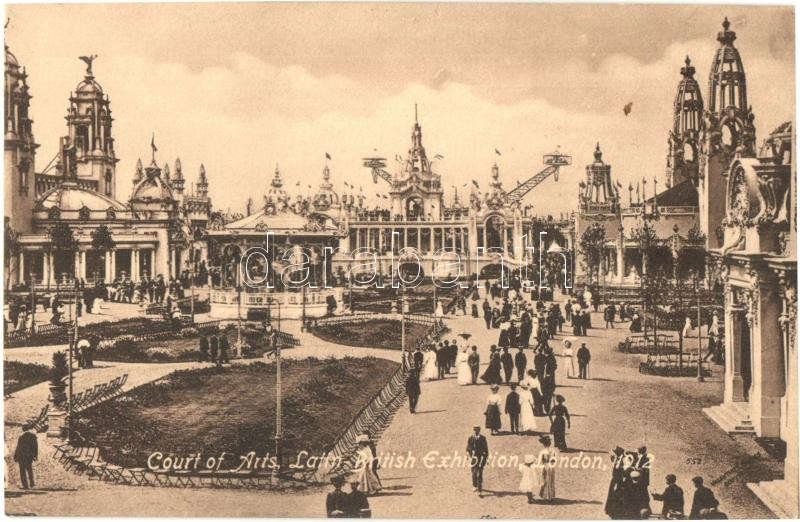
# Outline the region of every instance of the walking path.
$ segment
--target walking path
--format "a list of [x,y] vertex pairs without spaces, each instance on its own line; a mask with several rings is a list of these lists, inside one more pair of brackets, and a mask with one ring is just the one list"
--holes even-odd
[[[751,456],[758,450],[731,439],[701,414],[701,408],[719,402],[721,395],[721,367],[717,366],[710,382],[698,383],[693,379],[644,376],[638,373],[639,357],[616,352],[617,341],[624,339],[627,328],[611,330],[595,328],[583,339],[592,351],[591,380],[565,379],[564,359],[559,358],[558,387],[572,416],[572,428],[567,433],[567,444],[578,451],[569,457],[585,455],[608,466],[608,453],[616,444],[631,450],[645,443],[653,457],[652,486],[660,489],[666,473],[676,473],[689,503],[693,490],[689,479],[695,475],[705,476],[707,483],[728,473],[733,481],[712,486],[727,514],[739,518],[764,518],[772,515],[745,487],[748,477],[741,474],[742,466],[769,468],[767,461]],[[435,457],[463,454],[472,425],[483,424],[483,409],[489,386],[457,386],[454,373],[442,381],[423,382],[418,413],[412,415],[403,407],[377,444],[384,463],[380,472],[386,490],[370,500],[374,516],[400,518],[446,518],[491,516],[501,518],[605,518],[603,508],[610,472],[606,469],[557,469],[556,490],[558,502],[530,505],[517,489],[520,475],[515,467],[502,467],[500,458],[539,452],[538,438],[511,435],[489,436],[489,449],[498,460],[484,472],[484,496],[472,492],[469,468],[454,467]],[[324,517],[324,489],[293,493],[157,488],[135,488],[103,484],[63,472],[57,476],[38,475],[40,483],[59,490],[17,491],[16,470],[9,468],[6,511],[10,514],[34,513],[40,515],[91,515],[101,508],[104,515],[175,516],[275,516]],[[400,353],[338,346],[299,332],[299,324],[287,322],[285,329],[302,336],[303,346],[283,352],[289,357],[367,355],[398,359]],[[496,343],[499,330],[486,330],[481,318],[459,317],[447,318],[453,338],[464,344],[458,333],[471,332],[470,345],[477,345],[484,365],[488,360],[488,345]],[[99,382],[129,372],[129,383],[143,384],[179,368],[199,365],[109,364],[109,368],[95,370]],[[46,384],[42,390],[25,389],[5,404],[24,398],[46,397]],[[398,466],[391,456],[414,456],[414,466]],[[6,462],[8,466],[9,444],[20,432],[6,428]],[[549,431],[549,421],[537,417],[541,431]],[[594,314],[592,324],[602,326],[602,314]],[[652,502],[654,510],[660,509],[660,503]],[[6,356],[18,350],[5,350]]]

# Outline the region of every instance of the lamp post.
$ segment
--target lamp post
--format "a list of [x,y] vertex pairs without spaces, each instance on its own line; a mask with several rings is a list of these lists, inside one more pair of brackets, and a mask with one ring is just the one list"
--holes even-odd
[[[281,306],[279,301],[269,297],[268,303],[270,307],[270,322],[265,326],[265,330],[274,349],[276,358],[276,420],[274,441],[275,445],[275,454],[278,465],[274,474],[277,476],[280,467],[281,457],[282,421],[282,386],[281,363],[281,346],[282,342],[279,337],[280,329]],[[273,303],[278,305],[278,326],[277,330],[273,329],[271,322],[271,307]]]
[[695,281],[695,289],[697,308],[697,317],[698,339],[698,350],[697,355],[698,359],[697,374],[697,382],[704,382],[704,379],[702,371],[702,332],[701,315],[700,298],[699,285],[700,277],[699,270],[697,270],[694,277]]
[[35,286],[34,273],[32,270],[30,273],[30,286],[31,320],[31,336],[35,335],[35,313],[36,309],[35,292]]
[[241,284],[236,286],[237,296],[237,358],[242,358],[242,329],[241,310],[242,288]]
[[406,304],[405,295],[405,285],[401,285],[401,352],[404,361],[404,365],[406,364],[407,356],[406,358],[405,339],[406,335],[405,330],[405,308]]

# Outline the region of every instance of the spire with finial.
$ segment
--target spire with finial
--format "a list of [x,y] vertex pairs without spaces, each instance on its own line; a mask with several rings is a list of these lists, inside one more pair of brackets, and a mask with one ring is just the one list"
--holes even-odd
[[691,65],[691,61],[690,56],[686,55],[684,63],[685,63],[685,67],[681,68],[681,73],[684,78],[689,79],[694,79],[695,68]]
[[726,15],[722,23],[723,31],[718,33],[717,40],[724,45],[731,45],[736,38],[736,33],[729,30],[731,25],[731,24]]
[[199,173],[198,181],[196,185],[198,196],[203,197],[207,197],[208,191],[208,181],[206,175],[206,171],[204,166],[201,162]]
[[172,186],[178,194],[182,194],[184,190],[184,185],[185,181],[182,172],[182,167],[181,162],[178,157],[174,163],[175,175],[171,183]]
[[167,184],[171,185],[171,174],[170,169],[168,163],[165,163],[165,164],[162,170],[164,179]]
[[143,167],[142,162],[140,157],[139,159],[137,159],[134,177],[133,180],[134,185],[138,183],[142,180],[143,176]]
[[602,152],[599,145],[599,142],[596,143],[596,148],[594,152],[594,153],[595,162],[599,162],[598,163],[602,162]]

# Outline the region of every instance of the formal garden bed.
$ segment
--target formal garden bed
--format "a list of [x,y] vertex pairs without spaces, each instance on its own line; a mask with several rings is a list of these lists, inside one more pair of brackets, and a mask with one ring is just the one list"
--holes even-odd
[[50,367],[39,364],[25,363],[17,361],[3,361],[4,396],[8,396],[18,391],[31,386],[47,381],[50,376]]
[[[353,288],[352,293],[352,307],[353,311],[388,313],[392,311],[392,302],[397,303],[400,297],[400,289],[367,287],[365,288]],[[406,289],[406,296],[410,313],[433,313],[434,284],[426,283],[417,287]],[[440,288],[436,287],[436,298],[442,301],[443,306],[447,306],[460,289],[456,288]],[[346,289],[344,293],[344,301],[350,303],[351,297]],[[468,298],[468,306],[470,301]]]
[[[139,340],[130,335],[123,335],[115,339],[102,342],[94,356],[96,360],[119,362],[156,363],[198,361],[200,354],[199,346],[201,335],[216,334],[218,337],[223,334],[227,337],[229,345],[228,356],[232,359],[236,353],[236,343],[238,338],[237,327],[231,324],[221,329],[215,325],[203,327],[187,327],[177,330],[166,331],[163,338]],[[270,347],[263,330],[249,326],[242,326],[243,345],[242,354],[245,358],[260,358]]]
[[[367,320],[325,325],[315,327],[310,331],[318,337],[332,343],[348,346],[374,348],[394,349],[399,350],[401,346],[401,321],[391,319],[369,319]],[[432,326],[423,324],[406,321],[406,347],[412,347],[416,345],[417,341],[425,337]]]
[[[80,336],[96,336],[103,339],[109,339],[125,335],[154,334],[175,331],[174,327],[170,322],[158,319],[152,319],[141,317],[134,317],[118,320],[98,322],[80,326]],[[16,332],[11,332],[14,338],[7,338],[5,344],[6,348],[50,345],[55,344],[68,343],[68,326],[52,327],[44,328],[44,332],[36,334],[32,337],[17,338]],[[40,325],[37,330],[41,329]]]
[[[126,394],[98,405],[82,413],[75,427],[85,438],[99,445],[103,460],[125,467],[146,467],[149,455],[157,451],[164,455],[186,456],[200,452],[204,458],[227,453],[221,469],[237,468],[241,457],[252,451],[258,456],[273,455],[276,413],[276,365],[256,362],[251,364],[219,368],[213,367],[175,372],[163,378],[139,387]],[[368,357],[364,358],[286,360],[282,363],[283,453],[285,459],[293,461],[303,450],[317,456],[330,447],[367,402],[380,391],[400,366],[392,361]]]

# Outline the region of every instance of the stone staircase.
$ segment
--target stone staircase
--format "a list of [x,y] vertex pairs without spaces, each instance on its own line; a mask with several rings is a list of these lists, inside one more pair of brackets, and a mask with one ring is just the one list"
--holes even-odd
[[755,430],[750,418],[749,409],[749,404],[746,402],[736,402],[732,403],[726,403],[702,409],[703,413],[707,416],[729,434],[755,435]]
[[798,504],[797,487],[791,485],[787,480],[777,480],[773,481],[765,481],[754,483],[747,483],[747,487],[775,514],[776,518],[785,519],[796,519],[798,516]]

